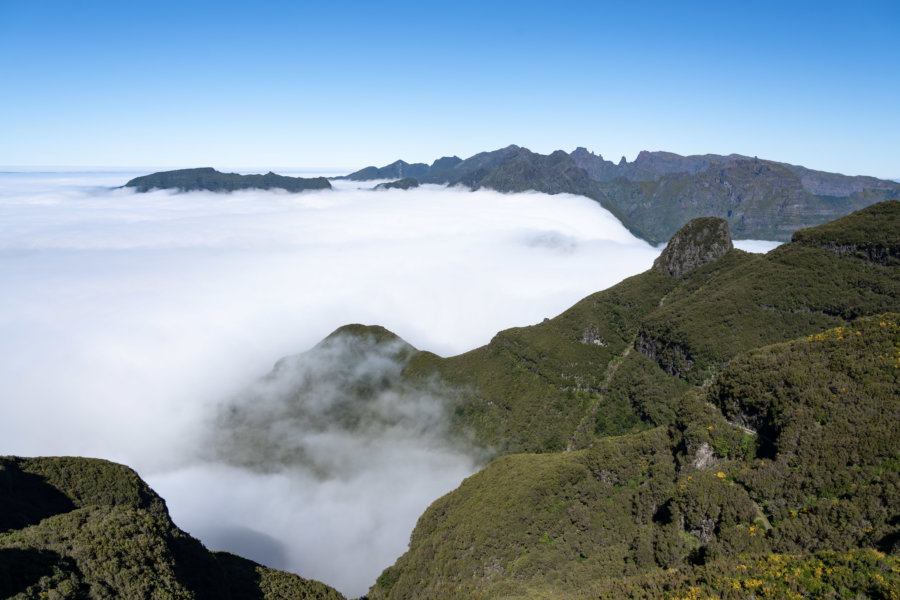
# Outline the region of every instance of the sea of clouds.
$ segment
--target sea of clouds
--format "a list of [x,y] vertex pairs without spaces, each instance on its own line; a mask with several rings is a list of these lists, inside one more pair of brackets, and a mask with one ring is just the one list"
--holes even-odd
[[[479,467],[479,456],[446,441],[439,417],[440,393],[377,400],[376,409],[417,420],[423,427],[387,426],[361,434],[354,428],[301,431],[304,422],[267,439],[276,448],[287,438],[313,461],[262,469],[218,458],[209,448],[224,408],[244,398],[267,411],[284,404],[279,396],[245,395],[280,358],[309,350],[337,327],[348,323],[381,324],[420,349],[450,356],[483,345],[500,329],[534,323],[557,314],[581,298],[648,268],[660,251],[633,237],[611,214],[589,199],[570,195],[512,194],[429,186],[414,190],[370,191],[371,183],[335,182],[335,190],[301,193],[250,191],[229,194],[154,192],[143,194],[116,188],[138,173],[109,172],[70,173],[0,172],[0,454],[96,456],[130,464],[166,499],[175,522],[214,549],[225,549],[323,581],[352,596],[361,595],[404,550],[416,519],[435,498],[451,490]],[[301,373],[330,368],[327,363],[300,362]],[[767,250],[775,243],[738,243],[753,252]],[[328,393],[321,402],[341,402],[339,394]],[[318,461],[333,466],[325,471],[308,467]]]

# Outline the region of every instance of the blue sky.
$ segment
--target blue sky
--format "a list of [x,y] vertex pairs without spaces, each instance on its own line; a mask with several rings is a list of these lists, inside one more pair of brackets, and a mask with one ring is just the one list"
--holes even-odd
[[141,2],[0,0],[0,165],[179,166],[350,169],[397,160],[429,162],[442,155],[466,156],[515,143],[543,153],[584,146],[611,159],[632,158],[642,149],[689,153],[741,153],[850,174],[900,177],[900,43],[900,2],[528,2],[378,3],[332,2]]

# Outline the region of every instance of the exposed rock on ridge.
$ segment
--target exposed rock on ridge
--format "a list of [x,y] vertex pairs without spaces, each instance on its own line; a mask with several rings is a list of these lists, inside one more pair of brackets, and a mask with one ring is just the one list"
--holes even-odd
[[717,259],[733,248],[731,236],[727,221],[714,217],[695,218],[675,233],[662,253],[654,262],[652,269],[667,273],[677,278]]

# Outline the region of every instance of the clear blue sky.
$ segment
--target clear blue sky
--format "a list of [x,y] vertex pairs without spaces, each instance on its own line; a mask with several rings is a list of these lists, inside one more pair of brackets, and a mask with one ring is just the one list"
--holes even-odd
[[870,2],[521,2],[227,2],[0,0],[0,165],[195,166],[289,168],[354,168],[397,160],[429,162],[443,154],[465,156],[515,143],[543,153],[584,146],[614,161],[644,149],[689,153],[741,153],[852,174],[900,177],[900,1]]

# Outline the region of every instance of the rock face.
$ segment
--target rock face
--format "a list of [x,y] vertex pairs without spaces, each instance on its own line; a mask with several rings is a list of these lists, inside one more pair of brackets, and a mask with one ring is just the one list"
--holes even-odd
[[678,231],[670,240],[666,248],[653,264],[653,269],[679,278],[695,269],[714,261],[732,249],[733,245],[727,221],[714,217],[705,217],[692,220]]

